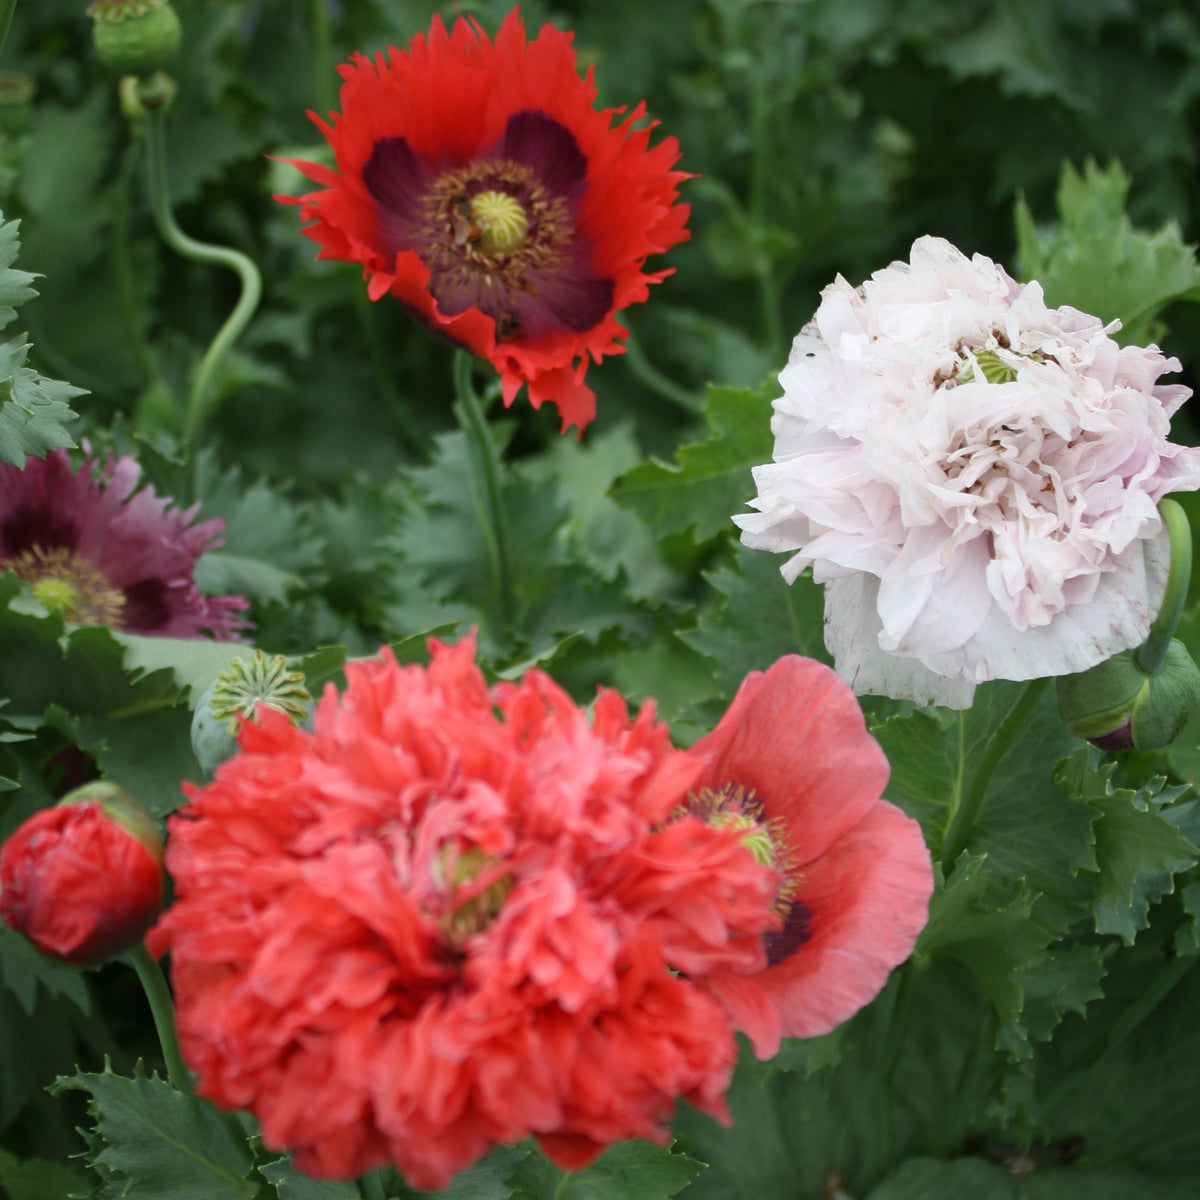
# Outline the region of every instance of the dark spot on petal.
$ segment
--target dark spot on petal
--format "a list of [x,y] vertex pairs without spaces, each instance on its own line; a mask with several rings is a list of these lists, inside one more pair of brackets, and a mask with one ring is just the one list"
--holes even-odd
[[150,633],[163,628],[168,624],[171,615],[166,596],[166,584],[161,579],[149,578],[137,582],[124,588],[125,604],[121,620],[121,627],[135,633]]
[[48,550],[58,547],[74,551],[78,540],[78,528],[73,520],[48,508],[35,507],[27,504],[19,507],[0,525],[0,557],[12,557],[35,547]]
[[567,198],[573,205],[582,194],[587,172],[587,160],[573,134],[541,110],[525,110],[510,116],[503,135],[488,156],[519,162],[533,169],[541,184],[548,192]]
[[768,965],[773,966],[789,957],[812,937],[811,919],[811,911],[799,901],[793,901],[782,928],[764,935],[763,941],[767,954]]
[[376,203],[376,209],[389,253],[393,254],[412,245],[412,231],[420,216],[420,205],[430,186],[431,175],[423,160],[415,153],[404,137],[390,137],[377,140],[362,172],[363,180]]

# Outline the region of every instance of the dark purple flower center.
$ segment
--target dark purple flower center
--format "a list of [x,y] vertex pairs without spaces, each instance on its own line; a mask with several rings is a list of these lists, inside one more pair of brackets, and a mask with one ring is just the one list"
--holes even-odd
[[498,142],[478,157],[456,166],[427,163],[402,136],[378,139],[363,170],[364,181],[374,200],[388,254],[413,249],[431,273],[428,287],[442,313],[452,316],[474,308],[494,318],[498,340],[537,336],[558,330],[581,332],[594,327],[612,309],[614,282],[598,274],[589,263],[589,246],[577,229],[578,205],[587,188],[587,161],[572,132],[540,110],[523,110],[510,117]]

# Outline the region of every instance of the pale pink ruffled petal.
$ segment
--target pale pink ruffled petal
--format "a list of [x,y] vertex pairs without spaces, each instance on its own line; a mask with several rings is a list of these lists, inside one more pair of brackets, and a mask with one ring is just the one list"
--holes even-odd
[[1200,449],[1169,442],[1170,418],[1190,392],[1157,380],[1180,365],[1155,348],[1119,347],[1100,320],[1071,308],[1048,309],[1038,283],[1019,284],[985,256],[969,259],[941,238],[914,242],[910,263],[894,263],[856,289],[840,278],[826,289],[814,320],[800,332],[780,379],[785,392],[774,404],[775,461],[755,469],[756,512],[735,517],[747,546],[790,555],[781,570],[788,582],[810,566],[815,580],[830,587],[860,575],[858,588],[838,587],[853,605],[828,605],[827,641],[838,669],[856,689],[927,702],[969,704],[972,684],[993,678],[1024,679],[1080,671],[1143,641],[1161,598],[1159,501],[1170,492],[1200,488]]

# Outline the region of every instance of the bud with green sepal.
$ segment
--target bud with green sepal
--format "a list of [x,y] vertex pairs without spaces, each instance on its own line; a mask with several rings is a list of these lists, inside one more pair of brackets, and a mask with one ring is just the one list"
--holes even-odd
[[27,937],[44,952],[78,965],[94,965],[138,945],[162,907],[165,891],[161,840],[152,819],[124,790],[109,781],[97,781],[74,790],[53,807],[40,810],[20,825],[0,848],[0,920]]
[[92,0],[86,11],[93,19],[93,41],[99,57],[110,68],[120,73],[144,74],[162,67],[178,52],[182,36],[180,20],[168,0]]
[[304,723],[312,713],[313,703],[302,672],[290,669],[286,658],[281,655],[269,656],[257,648],[249,659],[237,658],[221,671],[201,696],[193,716],[191,734],[193,750],[203,770],[209,775],[237,750],[236,737],[242,718],[253,719],[262,705],[283,713],[296,724]]
[[1191,573],[1192,553],[1191,531],[1186,515],[1176,502],[1167,498],[1158,505],[1170,538],[1171,560],[1163,603],[1145,644],[1123,652],[1087,671],[1057,679],[1058,706],[1069,732],[1107,750],[1126,749],[1150,750],[1164,747],[1176,738],[1200,703],[1200,671],[1185,646],[1172,636],[1182,614]]

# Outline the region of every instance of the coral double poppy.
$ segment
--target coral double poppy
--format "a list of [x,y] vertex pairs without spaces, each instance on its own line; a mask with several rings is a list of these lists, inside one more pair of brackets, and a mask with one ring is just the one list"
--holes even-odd
[[298,1166],[316,1177],[348,1177],[393,1161],[417,1187],[437,1188],[490,1147],[534,1135],[559,1166],[577,1169],[618,1138],[668,1138],[667,1121],[679,1097],[720,1118],[737,1050],[723,1004],[696,980],[718,971],[758,972],[767,964],[762,937],[776,927],[777,872],[746,848],[741,830],[678,811],[705,767],[702,758],[674,749],[648,706],[632,719],[616,692],[602,691],[589,716],[540,671],[488,690],[467,639],[452,648],[434,643],[432,665],[400,667],[390,655],[348,666],[346,692],[323,697],[311,735],[270,710],[241,729],[241,748],[170,822],[167,861],[178,899],[148,938],[152,952],[169,950],[182,1048],[203,1093],[220,1105],[253,1110],[269,1146],[293,1148]]
[[680,150],[674,137],[652,146],[641,103],[615,125],[620,110],[596,110],[592,72],[579,76],[571,36],[548,25],[530,42],[514,9],[491,42],[475,21],[459,17],[450,33],[436,15],[428,34],[373,60],[359,54],[342,69],[341,112],[316,121],[335,151],[337,170],[299,161],[295,165],[322,188],[295,200],[322,257],[361,263],[372,299],[393,294],[434,332],[492,362],[500,376],[506,405],[525,383],[533,406],[554,402],[566,427],[585,427],[595,413],[595,396],[584,380],[589,360],[620,352],[625,332],[615,313],[647,297],[649,286],[670,272],[646,273],[645,260],[687,238],[688,205],[676,202],[684,173],[672,169]]
[[139,487],[142,469],[130,455],[102,464],[90,457],[74,470],[65,450],[54,450],[43,459],[28,458],[23,469],[0,463],[0,570],[9,570],[29,582],[37,600],[79,625],[106,625],[136,634],[197,639],[209,633],[221,640],[235,639],[247,623],[242,613],[250,606],[242,596],[202,596],[192,577],[199,556],[222,543],[225,522],[218,518],[195,523],[196,508],[181,511],[149,486]]

